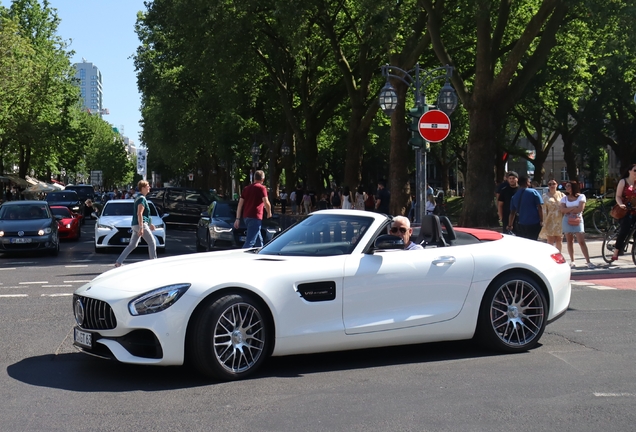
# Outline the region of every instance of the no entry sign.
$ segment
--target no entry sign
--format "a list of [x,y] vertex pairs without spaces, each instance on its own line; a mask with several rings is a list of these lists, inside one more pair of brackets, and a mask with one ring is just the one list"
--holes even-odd
[[451,126],[450,120],[447,114],[439,110],[432,110],[425,113],[421,116],[418,124],[419,126],[419,131],[422,137],[426,140],[433,143],[442,141],[447,138],[450,132]]

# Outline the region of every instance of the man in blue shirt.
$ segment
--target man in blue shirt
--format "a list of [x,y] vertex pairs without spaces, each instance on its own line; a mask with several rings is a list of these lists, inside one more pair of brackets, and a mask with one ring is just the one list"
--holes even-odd
[[533,240],[537,240],[543,224],[543,212],[542,207],[543,201],[541,196],[538,191],[529,187],[530,182],[527,176],[519,176],[519,190],[514,195],[511,200],[510,206],[509,225],[507,228],[511,228],[516,214],[519,213],[518,226],[518,236]]

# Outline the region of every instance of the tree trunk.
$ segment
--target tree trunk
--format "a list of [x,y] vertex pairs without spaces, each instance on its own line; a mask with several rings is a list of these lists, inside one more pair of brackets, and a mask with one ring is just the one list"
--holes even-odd
[[469,142],[467,150],[467,176],[465,180],[465,198],[459,224],[468,227],[492,227],[497,225],[497,214],[494,201],[494,193],[495,181],[493,168],[494,164],[496,145],[493,139],[496,135],[499,125],[497,119],[502,118],[496,109],[487,107],[482,102],[478,107],[469,111],[470,118],[469,137]]

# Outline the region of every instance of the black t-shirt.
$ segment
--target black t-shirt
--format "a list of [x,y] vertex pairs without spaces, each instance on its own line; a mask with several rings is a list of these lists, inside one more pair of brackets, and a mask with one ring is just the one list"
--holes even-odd
[[518,187],[513,188],[509,186],[503,188],[500,193],[499,197],[499,201],[503,203],[503,210],[502,210],[504,226],[508,225],[510,212],[510,205],[512,198],[519,189]]
[[381,189],[378,189],[377,195],[377,199],[379,199],[380,203],[377,209],[378,213],[389,214],[390,192],[385,188]]

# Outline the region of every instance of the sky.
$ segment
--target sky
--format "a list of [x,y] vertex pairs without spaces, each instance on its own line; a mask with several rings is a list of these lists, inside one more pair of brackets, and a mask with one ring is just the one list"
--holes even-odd
[[[139,122],[141,118],[140,109],[140,96],[136,83],[136,75],[132,57],[140,43],[134,30],[138,10],[145,11],[144,0],[49,0],[50,7],[56,9],[61,22],[57,34],[71,45],[67,49],[75,52],[71,59],[71,63],[79,63],[83,58],[92,63],[101,71],[103,80],[103,107],[109,109],[110,115],[104,115],[103,119],[119,129],[121,133],[133,140],[136,145],[140,144],[139,136],[141,129]],[[11,4],[11,0],[0,0],[0,4],[8,8]]]

